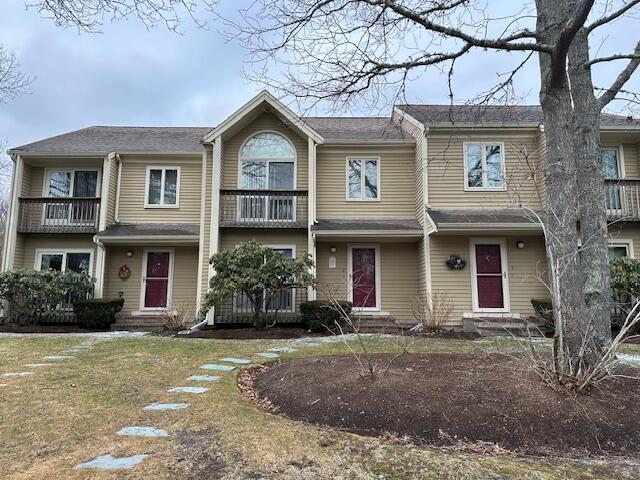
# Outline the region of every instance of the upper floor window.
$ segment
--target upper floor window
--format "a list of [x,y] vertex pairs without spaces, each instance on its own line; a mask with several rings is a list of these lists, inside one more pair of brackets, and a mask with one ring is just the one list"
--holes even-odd
[[618,179],[622,177],[622,175],[618,148],[601,148],[600,152],[602,164],[602,172],[605,179]]
[[505,169],[504,162],[503,145],[499,143],[464,143],[465,153],[465,190],[479,190],[492,189],[503,190],[505,187]]
[[283,136],[274,132],[262,132],[251,137],[245,142],[240,151],[241,171],[241,189],[276,189],[285,190],[294,188],[295,162],[296,156],[294,146]]
[[347,158],[347,196],[348,200],[379,200],[379,159],[375,158]]
[[179,189],[179,181],[180,167],[148,167],[146,182],[147,186],[145,207],[178,207]]

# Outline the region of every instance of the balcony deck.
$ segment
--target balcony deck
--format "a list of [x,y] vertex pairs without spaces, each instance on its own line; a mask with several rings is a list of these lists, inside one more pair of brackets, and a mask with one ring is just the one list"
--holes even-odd
[[220,227],[247,228],[308,228],[308,190],[259,190],[237,189],[221,189],[220,194],[220,218],[219,223]]
[[610,221],[640,221],[640,179],[614,179],[605,181],[607,212],[607,219]]
[[62,198],[42,197],[20,197],[19,201],[18,222],[18,233],[94,233],[98,231],[101,198],[91,198],[69,197]]

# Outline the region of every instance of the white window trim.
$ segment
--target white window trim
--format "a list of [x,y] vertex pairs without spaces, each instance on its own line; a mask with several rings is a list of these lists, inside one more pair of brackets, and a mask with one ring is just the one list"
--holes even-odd
[[[101,190],[101,170],[98,168],[58,168],[50,167],[45,169],[43,181],[42,196],[49,198],[49,176],[51,172],[71,172],[70,195],[62,198],[73,198],[73,189],[75,181],[75,171],[88,172],[96,172],[97,176],[96,191],[95,198],[99,198]],[[55,196],[50,198],[56,198]]]
[[[139,306],[141,312],[163,312],[172,307],[171,302],[172,298],[174,269],[174,264],[175,250],[172,248],[143,248],[141,278],[141,282]],[[148,257],[149,252],[169,252],[169,262],[168,279],[167,294],[166,307],[147,307],[144,305],[145,301],[146,285],[146,277]]]
[[[292,259],[297,259],[296,245],[290,244],[266,244],[262,245],[271,249],[290,249],[292,252]],[[279,312],[288,313],[294,313],[296,305],[296,289],[293,289],[292,296],[292,310],[279,310]],[[235,313],[236,307],[235,298],[236,300],[235,293],[232,297],[232,309]],[[266,307],[263,300],[263,308],[266,313]],[[235,248],[239,248],[240,244],[236,244]]]
[[[472,305],[474,313],[506,313],[510,312],[510,303],[509,284],[507,254],[507,245],[506,238],[502,237],[479,237],[475,238],[470,238],[470,252],[471,266],[470,270],[472,289]],[[475,246],[485,244],[499,244],[501,253],[502,278],[503,294],[503,298],[504,308],[480,308],[478,300],[476,253]]]
[[[371,155],[369,156],[364,155],[360,156],[347,156],[345,164],[345,188],[346,186],[345,195],[346,201],[351,202],[377,202],[381,201],[381,160],[379,156]],[[349,161],[366,161],[376,161],[377,189],[377,198],[367,198],[365,191],[365,170],[361,163],[360,182],[360,198],[351,198],[349,195]]]
[[[146,171],[145,187],[144,196],[145,194],[144,203],[144,208],[155,209],[160,208],[164,209],[169,208],[179,208],[181,167],[177,166],[147,166]],[[176,204],[164,204],[164,196],[166,172],[168,170],[177,170],[176,195]],[[160,197],[160,204],[150,204],[149,201],[150,175],[151,170],[162,170]]]
[[[499,191],[507,191],[506,172],[506,154],[504,144],[504,142],[482,141],[475,141],[463,142],[464,183],[464,191],[488,191],[492,192]],[[485,149],[486,145],[499,145],[501,150],[502,163],[501,173],[503,181],[503,185],[500,187],[487,187],[487,171]],[[482,181],[485,186],[479,187],[468,187],[468,174],[467,147],[470,145],[481,145],[482,167]]]
[[[297,151],[292,141],[285,135],[281,132],[273,130],[260,130],[248,136],[242,143],[238,152],[238,167],[237,188],[242,190],[242,166],[244,161],[263,162],[267,164],[266,178],[268,188],[269,169],[269,165],[271,162],[284,163],[294,163],[293,176],[293,189],[297,189],[297,169],[298,165],[297,158]],[[277,135],[281,137],[287,141],[291,147],[294,154],[292,157],[244,157],[242,154],[246,143],[251,139],[263,133],[269,133]]]
[[627,252],[627,256],[630,258],[635,258],[633,246],[633,239],[616,239],[608,241],[608,247],[622,247],[626,248]]
[[347,244],[347,258],[348,300],[353,303],[353,286],[352,282],[353,276],[353,257],[352,253],[354,248],[370,248],[375,250],[375,265],[376,269],[375,273],[376,291],[376,303],[375,307],[353,307],[352,312],[380,312],[382,307],[381,304],[381,274],[380,251],[380,246],[377,244]]
[[94,249],[50,249],[44,248],[35,250],[34,270],[40,271],[41,269],[42,256],[46,254],[49,255],[63,255],[62,264],[62,272],[66,271],[67,257],[69,253],[89,253],[89,269],[88,273],[91,277],[93,275]]

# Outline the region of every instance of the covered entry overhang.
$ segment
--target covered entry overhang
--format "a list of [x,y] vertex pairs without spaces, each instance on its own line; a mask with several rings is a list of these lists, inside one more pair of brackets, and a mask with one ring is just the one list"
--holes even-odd
[[541,234],[543,229],[539,219],[542,213],[520,208],[511,208],[507,209],[443,209],[439,210],[427,209],[428,230],[430,234],[461,234],[465,235],[478,233],[495,234],[510,232],[519,233]]
[[110,245],[174,245],[178,244],[182,245],[199,244],[200,234],[200,226],[197,224],[150,224],[118,224],[112,225],[95,235],[95,240],[101,244]]
[[377,239],[389,241],[396,239],[402,241],[407,240],[417,240],[423,237],[423,228],[420,224],[417,219],[375,218],[324,218],[318,220],[311,228],[313,235],[319,240],[334,240],[348,241],[358,239]]

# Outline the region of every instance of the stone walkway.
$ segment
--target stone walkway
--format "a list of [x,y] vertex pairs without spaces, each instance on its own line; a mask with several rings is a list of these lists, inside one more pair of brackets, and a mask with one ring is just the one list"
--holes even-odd
[[[203,394],[209,391],[208,385],[219,380],[226,373],[232,372],[238,368],[244,368],[256,364],[251,358],[225,357],[216,360],[217,363],[206,363],[199,366],[200,370],[217,371],[218,375],[209,375],[193,374],[186,378],[187,381],[194,383],[202,382],[202,385],[169,387],[167,391],[185,396]],[[272,348],[265,352],[257,352],[251,356],[255,358],[274,360],[279,358],[281,353],[291,353],[296,352],[298,348],[307,348],[329,343],[352,340],[356,335],[345,335],[338,337],[328,337],[316,338],[306,337],[298,339],[277,341],[280,345]],[[76,469],[130,469],[151,455],[145,453],[130,456],[116,457],[109,455],[103,455],[91,460],[76,465]],[[171,436],[159,426],[134,426],[123,427],[115,434],[123,436],[162,437]],[[151,403],[143,407],[144,410],[160,411],[165,410],[173,410],[188,411],[190,404],[184,401],[173,403]],[[183,396],[178,398],[183,401]]]

